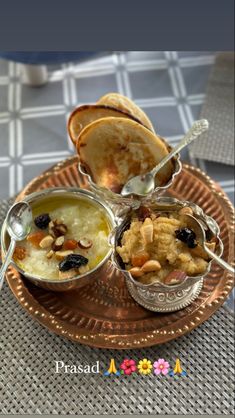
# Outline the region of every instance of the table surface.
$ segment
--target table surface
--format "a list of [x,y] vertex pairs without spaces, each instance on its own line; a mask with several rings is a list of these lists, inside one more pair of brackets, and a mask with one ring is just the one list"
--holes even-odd
[[[233,345],[233,321],[227,310],[221,308],[211,319],[188,335],[159,347],[143,350],[132,350],[124,354],[120,351],[93,349],[72,343],[48,332],[23,311],[5,284],[3,290],[0,337],[5,353],[1,369],[0,390],[1,412],[6,413],[132,413],[200,413],[233,413],[232,355]],[[76,105],[95,102],[100,96],[110,91],[117,91],[130,97],[147,112],[159,134],[167,138],[171,144],[175,145],[198,117],[204,100],[207,80],[215,58],[214,52],[128,52],[109,55],[82,63],[49,66],[49,83],[40,89],[27,86],[20,81],[20,68],[18,64],[0,60],[0,198],[7,198],[16,194],[34,177],[55,163],[71,155],[74,151],[66,132],[66,122],[69,114]],[[157,379],[153,376],[121,379],[110,378],[107,384],[102,376],[56,375],[54,371],[54,360],[63,360],[73,365],[80,362],[89,363],[99,360],[104,368],[113,356],[119,365],[126,356],[139,359],[147,356],[152,360],[163,357],[172,363],[179,356],[188,373],[188,377],[177,381],[169,378]],[[182,159],[198,166],[220,184],[232,201],[234,184],[233,167],[201,160],[191,160],[185,150]],[[225,307],[232,306],[232,297]]]

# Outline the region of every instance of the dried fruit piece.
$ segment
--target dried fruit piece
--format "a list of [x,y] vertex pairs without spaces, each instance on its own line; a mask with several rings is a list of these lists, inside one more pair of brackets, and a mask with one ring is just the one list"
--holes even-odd
[[58,260],[62,260],[69,255],[72,255],[73,253],[73,251],[71,250],[67,250],[65,251],[57,251],[56,250],[55,255]]
[[49,248],[52,244],[54,240],[52,236],[50,235],[45,236],[41,241],[40,240],[39,247],[43,249]]
[[45,214],[41,214],[34,219],[34,222],[36,226],[40,229],[46,229],[48,226],[51,220],[49,214],[47,213],[43,213]]
[[56,251],[60,251],[62,249],[64,242],[64,236],[61,236],[57,238],[56,239],[52,244],[52,250]]
[[13,258],[19,260],[23,260],[26,256],[26,249],[23,247],[17,246],[14,251]]
[[128,270],[131,275],[135,278],[136,277],[141,277],[144,273],[141,269],[140,267],[134,267]]
[[187,276],[188,275],[184,272],[179,270],[175,270],[171,272],[164,278],[164,284],[170,285],[182,283],[185,279]]
[[63,248],[66,250],[74,250],[76,247],[77,249],[78,243],[77,241],[73,239],[68,239],[70,240],[66,240],[64,243]]
[[92,244],[93,244],[91,240],[87,238],[83,238],[78,241],[78,246],[83,249],[87,249],[91,248]]
[[137,209],[137,214],[138,218],[140,221],[144,221],[145,219],[150,217],[151,213],[150,209],[144,206],[140,206],[138,210]]
[[39,246],[39,244],[46,235],[45,233],[41,231],[38,231],[33,233],[29,235],[28,234],[27,241],[29,241],[34,247],[38,248]]
[[146,218],[143,224],[140,229],[140,233],[142,237],[145,244],[148,244],[153,242],[153,223],[151,219],[150,218]]
[[150,259],[150,255],[145,251],[139,251],[131,256],[131,263],[133,267],[142,267],[144,263]]
[[161,264],[156,260],[150,260],[148,261],[143,265],[141,269],[143,273],[158,271],[161,269]]
[[62,271],[66,271],[70,270],[74,268],[79,268],[83,265],[85,265],[88,263],[88,259],[85,257],[79,254],[70,254],[62,260],[59,264],[59,270]]
[[195,248],[197,245],[196,239],[196,235],[194,231],[186,227],[175,231],[176,238],[185,243],[186,243],[189,248]]

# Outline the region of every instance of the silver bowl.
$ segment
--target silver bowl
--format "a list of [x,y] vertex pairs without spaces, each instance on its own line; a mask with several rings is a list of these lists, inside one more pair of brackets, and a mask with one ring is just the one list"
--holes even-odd
[[[115,249],[119,244],[123,233],[129,225],[132,214],[131,209],[123,221],[115,228],[110,237],[110,241],[114,248],[112,259],[113,264],[124,274],[129,292],[136,301],[147,309],[156,312],[169,312],[178,310],[183,308],[190,304],[200,293],[203,283],[203,277],[207,275],[211,268],[212,259],[208,264],[207,270],[203,274],[196,276],[187,276],[182,283],[174,285],[167,285],[159,282],[152,284],[143,284],[134,279],[128,271],[124,269],[124,264]],[[162,197],[151,203],[148,207],[155,212],[163,211],[164,212],[177,211],[184,207],[191,207],[196,218],[201,222],[203,226],[211,232],[213,237],[217,238],[216,252],[220,257],[223,252],[223,244],[219,236],[220,231],[219,227],[214,219],[206,215],[200,207],[193,203],[186,201],[182,202],[174,198],[166,197]]]
[[[110,250],[107,254],[95,268],[88,272],[82,275],[76,276],[70,279],[56,280],[44,279],[37,275],[28,274],[27,271],[22,270],[12,259],[11,264],[25,277],[38,286],[47,289],[57,291],[66,291],[82,287],[89,283],[93,279],[97,277],[97,273],[101,273],[106,268],[106,264],[112,253],[112,249],[110,246]],[[116,225],[114,215],[108,205],[107,205],[91,192],[83,189],[75,188],[51,188],[30,194],[23,199],[28,202],[32,207],[45,199],[58,196],[71,197],[75,197],[84,199],[99,207],[103,210],[109,224],[111,232]],[[1,244],[3,259],[4,259],[9,243],[9,237],[6,228],[6,223],[4,222],[2,227],[1,236]]]
[[[139,206],[140,202],[142,203],[146,202],[151,201],[157,197],[162,195],[172,184],[176,176],[181,172],[182,166],[180,159],[180,154],[178,154],[172,158],[174,165],[174,169],[171,177],[167,183],[163,186],[157,186],[152,193],[145,197],[136,197],[138,196],[130,197],[123,197],[121,194],[115,193],[105,187],[99,186],[94,182],[91,176],[86,170],[80,161],[78,164],[78,169],[81,174],[86,178],[90,186],[91,190],[92,190],[103,199],[113,205],[125,206],[135,208]],[[172,148],[163,137],[159,137],[164,143],[167,147],[169,152],[173,149]]]

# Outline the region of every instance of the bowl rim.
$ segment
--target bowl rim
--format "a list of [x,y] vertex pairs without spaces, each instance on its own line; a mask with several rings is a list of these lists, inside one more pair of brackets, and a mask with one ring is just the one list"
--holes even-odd
[[[142,202],[147,201],[159,193],[161,193],[168,189],[173,183],[176,176],[181,172],[182,168],[182,164],[180,158],[180,152],[171,158],[175,161],[175,169],[172,174],[167,183],[163,186],[158,186],[149,194],[143,197],[139,196],[125,197],[118,193],[113,192],[109,189],[102,186],[98,186],[93,180],[91,175],[87,171],[84,165],[81,162],[78,154],[78,169],[81,174],[87,179],[88,183],[94,191],[98,193],[102,193],[104,197],[108,200],[112,200],[117,203],[123,203],[130,204],[134,201],[140,201]],[[167,140],[161,136],[157,134],[158,136],[163,142],[166,146],[169,152],[173,149],[171,145],[167,142]]]
[[[208,274],[210,272],[213,259],[209,261],[206,271],[200,275],[194,276],[186,276],[183,282],[176,284],[168,285],[161,282],[150,283],[146,284],[139,282],[133,278],[131,274],[120,266],[117,260],[116,243],[116,236],[118,231],[125,223],[128,219],[128,214],[130,217],[130,211],[120,224],[116,226],[112,234],[111,239],[114,249],[111,258],[113,265],[123,273],[126,279],[130,280],[135,287],[157,291],[181,290],[183,288],[188,288]],[[220,256],[223,254],[224,246],[222,241],[219,235],[220,233],[220,229],[216,221],[211,217],[205,214],[201,207],[192,202],[188,201],[181,201],[175,198],[169,197],[159,197],[159,198],[155,200],[154,204],[157,204],[158,202],[162,202],[166,204],[179,205],[179,209],[188,206],[192,208],[194,213],[197,217],[202,219],[209,229],[213,232],[213,234],[217,239],[217,255]],[[210,225],[213,225],[215,232],[211,230]],[[164,213],[168,210],[163,209]],[[123,232],[121,230],[121,235]]]
[[[110,227],[110,234],[115,227],[116,226],[115,217],[109,205],[105,202],[101,201],[101,199],[89,190],[73,187],[65,188],[67,187],[57,187],[53,188],[49,188],[34,192],[26,196],[23,200],[29,203],[33,203],[39,199],[45,197],[49,195],[58,194],[72,194],[78,198],[81,196],[86,199],[95,202],[95,205],[102,207],[102,209],[108,216],[108,220]],[[11,265],[13,265],[22,275],[30,280],[33,280],[44,283],[56,284],[69,283],[86,277],[94,273],[99,269],[107,262],[111,255],[113,251],[112,247],[110,245],[110,249],[104,258],[91,270],[81,275],[74,276],[70,279],[59,279],[61,280],[49,279],[43,278],[38,275],[34,275],[29,273],[25,271],[15,263],[13,259],[11,261]],[[1,235],[1,246],[4,257],[7,250],[5,243],[7,233],[6,226],[6,218],[2,224]],[[108,236],[107,240],[109,241],[109,236]]]

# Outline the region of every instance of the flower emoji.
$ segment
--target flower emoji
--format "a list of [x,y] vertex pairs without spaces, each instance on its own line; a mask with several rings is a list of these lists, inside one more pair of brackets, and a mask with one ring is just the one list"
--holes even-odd
[[130,375],[137,370],[136,363],[134,360],[128,359],[124,359],[120,367],[125,375]]
[[138,366],[139,373],[146,375],[151,373],[152,369],[153,365],[152,367],[151,361],[150,361],[145,358],[145,359],[139,361]]
[[163,359],[157,359],[159,360],[155,361],[153,365],[154,369],[154,374],[157,375],[161,374],[166,375],[168,373],[170,366],[168,362]]

